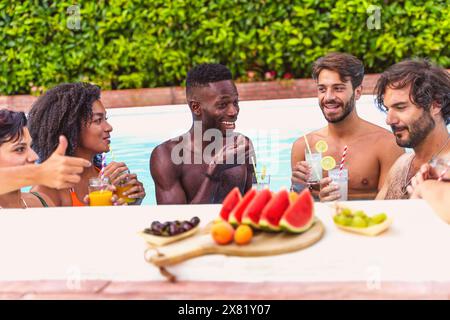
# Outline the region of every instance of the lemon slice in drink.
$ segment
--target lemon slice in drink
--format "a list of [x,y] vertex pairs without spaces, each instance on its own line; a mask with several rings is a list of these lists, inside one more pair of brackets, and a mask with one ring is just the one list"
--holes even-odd
[[319,140],[315,145],[315,147],[316,151],[320,153],[324,153],[328,150],[328,146],[326,142],[327,141],[321,140]]
[[266,176],[266,168],[264,165],[262,168],[261,176],[261,180],[264,180]]
[[327,171],[334,169],[336,166],[336,162],[334,158],[330,156],[325,156],[327,157],[322,158],[321,163],[322,168]]

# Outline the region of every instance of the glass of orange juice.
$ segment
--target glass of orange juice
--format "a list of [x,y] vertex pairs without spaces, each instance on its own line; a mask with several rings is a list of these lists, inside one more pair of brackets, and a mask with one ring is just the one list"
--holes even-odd
[[132,203],[136,201],[136,199],[130,198],[127,196],[123,195],[123,193],[129,190],[134,186],[130,184],[129,183],[129,176],[125,176],[131,172],[127,170],[123,172],[123,176],[120,180],[118,184],[116,186],[116,193],[119,199],[123,199],[126,203]]
[[89,181],[89,192],[90,206],[112,206],[112,201],[113,193],[110,189],[110,183],[108,178],[90,178]]

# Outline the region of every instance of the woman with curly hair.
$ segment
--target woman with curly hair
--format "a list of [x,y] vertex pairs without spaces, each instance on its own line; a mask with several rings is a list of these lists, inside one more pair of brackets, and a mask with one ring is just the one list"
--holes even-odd
[[[68,140],[66,155],[79,157],[91,161],[95,165],[84,170],[81,176],[81,180],[74,188],[59,190],[53,189],[43,186],[35,186],[33,190],[50,197],[56,206],[84,206],[87,201],[89,179],[100,176],[101,162],[99,158],[100,153],[109,152],[110,134],[113,129],[107,120],[105,108],[100,100],[100,90],[98,86],[86,83],[71,83],[59,85],[49,90],[34,103],[29,114],[29,129],[33,140],[32,147],[37,152],[40,161],[45,161],[55,149],[58,143],[58,137],[63,134]],[[130,204],[140,204],[145,196],[145,191],[142,183],[138,181],[136,174],[130,174],[127,166],[123,163],[111,162],[104,169],[102,173],[103,177],[109,178],[112,184],[116,185],[121,181],[128,179],[128,184],[133,186],[123,195],[137,200]],[[114,204],[125,204],[125,199],[120,199]]]

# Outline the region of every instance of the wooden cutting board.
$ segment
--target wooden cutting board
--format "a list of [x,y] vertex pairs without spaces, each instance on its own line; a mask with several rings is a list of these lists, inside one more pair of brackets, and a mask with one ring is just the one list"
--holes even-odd
[[159,267],[170,266],[192,258],[210,254],[221,254],[231,256],[241,256],[245,257],[266,256],[274,255],[292,252],[303,249],[312,245],[321,239],[324,233],[324,227],[321,221],[316,219],[312,227],[307,231],[301,234],[292,234],[284,232],[276,233],[262,232],[260,231],[256,232],[250,244],[240,246],[236,244],[220,245],[216,244],[209,233],[209,228],[204,229],[191,237],[178,242],[157,248],[151,247],[148,251],[153,251],[153,255],[148,256],[147,261]]

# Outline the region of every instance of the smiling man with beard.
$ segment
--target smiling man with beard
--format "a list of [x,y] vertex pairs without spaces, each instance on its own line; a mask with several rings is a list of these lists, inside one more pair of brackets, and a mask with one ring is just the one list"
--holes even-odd
[[233,188],[238,187],[243,194],[252,187],[253,170],[249,160],[254,158],[253,148],[250,140],[246,137],[234,132],[236,122],[239,112],[238,93],[230,71],[225,66],[218,64],[201,64],[189,71],[186,84],[186,98],[194,120],[191,129],[183,135],[165,142],[155,148],[150,159],[150,171],[155,183],[156,199],[158,204],[192,204],[221,203],[225,197]]
[[[446,125],[450,124],[450,76],[447,71],[424,60],[406,60],[391,66],[382,74],[377,83],[376,90],[378,107],[387,113],[386,123],[391,126],[398,145],[407,148],[412,148],[415,152],[405,154],[396,161],[390,171],[385,184],[376,199],[403,199],[408,198],[407,188],[412,178],[417,172],[422,164],[427,163],[434,158],[450,158],[450,137]],[[438,179],[433,169],[423,173],[424,179]]]
[[[364,67],[361,61],[351,55],[344,53],[331,53],[317,60],[313,66],[313,77],[317,82],[319,106],[329,125],[306,135],[312,149],[318,141],[323,140],[329,145],[328,149],[322,156],[332,156],[336,161],[340,161],[344,147],[349,146],[345,164],[349,174],[348,187],[348,200],[359,199],[374,199],[383,184],[389,170],[395,161],[404,151],[397,146],[390,132],[360,118],[355,107],[355,101],[360,98],[362,91],[362,82],[364,75]],[[293,189],[298,191],[308,185],[308,177],[312,174],[312,169],[305,160],[305,141],[302,136],[294,142],[291,154],[292,179]],[[340,198],[338,187],[331,183],[331,179],[327,177],[320,180],[320,194],[317,185],[313,190],[315,195],[319,194],[321,201],[332,201]]]

